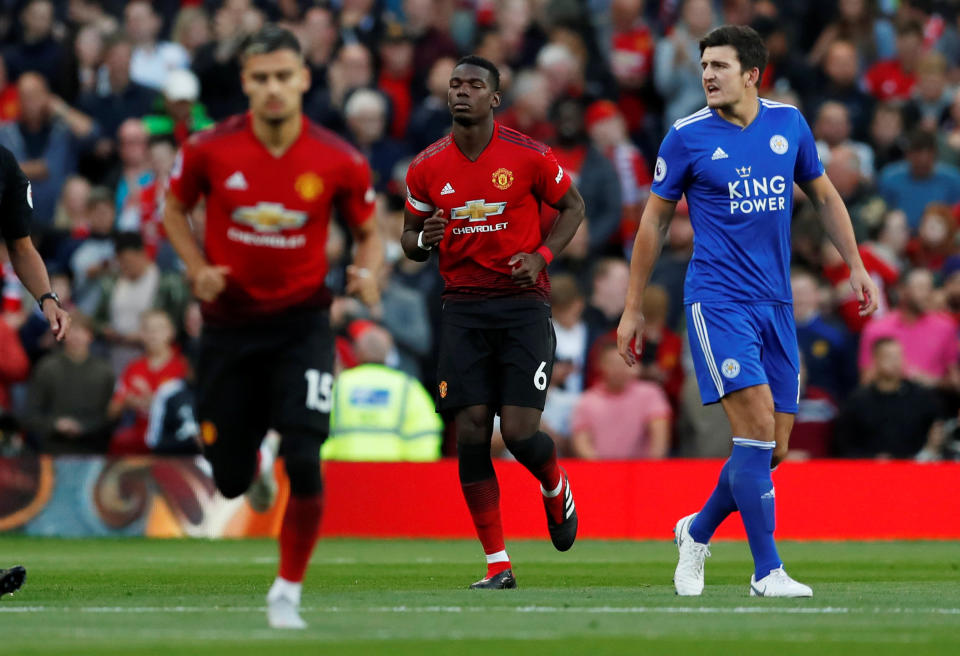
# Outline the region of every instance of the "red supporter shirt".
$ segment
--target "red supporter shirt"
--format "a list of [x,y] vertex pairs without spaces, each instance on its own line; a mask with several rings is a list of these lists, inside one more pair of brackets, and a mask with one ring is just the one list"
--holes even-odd
[[325,307],[331,299],[324,282],[327,273],[326,244],[331,212],[335,208],[352,227],[362,224],[372,216],[375,199],[369,166],[361,154],[338,136],[303,119],[301,135],[281,157],[274,157],[254,135],[249,114],[235,116],[210,129],[194,134],[180,150],[171,175],[170,191],[187,207],[192,207],[202,195],[206,197],[204,248],[209,263],[229,267],[227,289],[213,302],[202,305],[204,318],[215,323],[232,323],[275,314],[295,306]]
[[510,258],[519,252],[533,253],[542,243],[540,216],[541,203],[556,204],[570,188],[571,179],[558,163],[550,148],[496,122],[491,140],[475,161],[468,160],[449,134],[419,154],[410,165],[406,180],[408,195],[406,207],[417,216],[428,217],[439,207],[449,219],[444,238],[439,245],[439,268],[445,284],[445,297],[456,298],[530,296],[549,300],[549,283],[546,271],[542,271],[534,288],[527,290],[518,287],[511,276]]
[[[184,356],[178,352],[174,352],[172,356],[161,368],[151,370],[147,356],[139,358],[129,364],[117,382],[113,397],[114,401],[121,402],[129,395],[143,396],[155,394],[161,385],[171,380],[185,378],[188,373],[188,363]],[[117,430],[110,445],[111,454],[125,454],[148,453],[149,449],[144,440],[149,421],[148,413],[137,411],[134,425]]]
[[910,99],[916,80],[913,75],[905,73],[897,60],[887,60],[876,64],[868,70],[864,78],[864,83],[868,92],[880,101],[895,100],[906,100]]

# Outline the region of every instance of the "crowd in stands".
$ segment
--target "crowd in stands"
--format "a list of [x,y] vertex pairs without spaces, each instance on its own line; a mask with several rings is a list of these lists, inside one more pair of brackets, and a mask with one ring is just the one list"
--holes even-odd
[[[681,307],[683,278],[695,244],[688,209],[682,200],[643,301],[646,325],[639,367],[627,368],[615,351],[615,329],[623,310],[633,238],[651,186],[651,166],[663,135],[673,122],[702,108],[698,40],[724,22],[753,25],[766,41],[771,58],[761,80],[761,96],[800,107],[815,135],[821,159],[850,211],[864,261],[882,289],[881,310],[872,318],[860,318],[843,263],[802,194],[798,194],[793,225],[795,315],[803,364],[800,407],[792,444],[795,457],[958,458],[960,270],[960,7],[947,0],[229,0],[0,0],[0,143],[12,151],[33,184],[35,241],[52,274],[53,286],[75,317],[66,343],[56,346],[34,304],[15,278],[3,248],[3,304],[0,325],[0,455],[25,452],[138,454],[195,452],[189,380],[203,319],[162,226],[165,189],[178,146],[192,134],[245,109],[238,53],[245,37],[270,20],[289,28],[300,38],[312,79],[303,107],[308,118],[344,136],[371,162],[378,199],[376,216],[387,250],[380,305],[370,308],[342,294],[351,245],[347,231],[334,227],[328,245],[338,368],[353,371],[339,400],[390,408],[392,420],[338,407],[335,414],[352,419],[328,445],[328,455],[368,452],[346,441],[360,416],[376,427],[400,426],[422,441],[394,442],[396,458],[438,456],[441,428],[425,399],[437,387],[433,375],[442,284],[434,262],[405,260],[400,247],[406,167],[414,155],[450,130],[446,83],[458,56],[476,52],[501,69],[504,101],[497,120],[551,146],[561,164],[574,178],[586,202],[586,223],[550,267],[557,352],[543,422],[566,456],[607,459],[726,456],[729,430],[719,406],[700,406]],[[375,402],[378,389],[409,389],[410,408]],[[404,374],[377,386],[375,373],[385,366]],[[548,230],[555,216],[545,210],[541,223]],[[202,208],[191,218],[202,235]],[[449,428],[441,450],[450,454]]]

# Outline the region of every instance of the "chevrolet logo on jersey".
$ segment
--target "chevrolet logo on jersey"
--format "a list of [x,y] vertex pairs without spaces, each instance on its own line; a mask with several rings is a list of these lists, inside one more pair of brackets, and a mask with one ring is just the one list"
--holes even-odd
[[287,229],[298,229],[304,225],[308,216],[306,212],[290,210],[279,203],[260,202],[255,207],[239,207],[233,212],[232,217],[235,221],[251,226],[258,232],[277,232]]
[[507,202],[493,203],[487,203],[484,199],[468,201],[464,206],[453,208],[451,215],[453,219],[468,219],[472,222],[485,221],[488,216],[503,215]]

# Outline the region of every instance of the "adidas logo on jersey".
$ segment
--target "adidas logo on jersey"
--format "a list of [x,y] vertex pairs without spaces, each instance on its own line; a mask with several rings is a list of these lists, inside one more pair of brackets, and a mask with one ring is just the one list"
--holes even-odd
[[241,171],[236,171],[227,178],[224,184],[225,188],[237,190],[245,190],[249,188],[247,182]]
[[455,193],[454,189],[449,182],[447,182],[442,189],[440,193],[440,195],[446,195]]
[[714,160],[726,159],[728,156],[722,148],[718,147],[713,153],[711,159]]

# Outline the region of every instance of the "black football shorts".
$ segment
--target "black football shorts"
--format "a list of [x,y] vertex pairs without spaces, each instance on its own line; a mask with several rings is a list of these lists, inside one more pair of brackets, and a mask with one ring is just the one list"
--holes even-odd
[[[488,405],[498,410],[505,405],[543,409],[552,370],[556,339],[548,308],[541,303],[520,314],[513,307],[500,322],[495,309],[481,322],[475,321],[476,315],[468,316],[451,309],[452,304],[445,303],[441,318],[436,399],[438,412],[447,415],[460,408],[475,405]],[[527,321],[519,317],[525,313]]]
[[316,439],[318,449],[328,434],[333,382],[333,338],[327,310],[311,309],[290,311],[258,322],[235,326],[205,326],[201,340],[197,376],[197,417],[205,456],[216,466],[222,460],[247,460],[254,458],[264,435],[269,428],[277,430],[285,438]]

